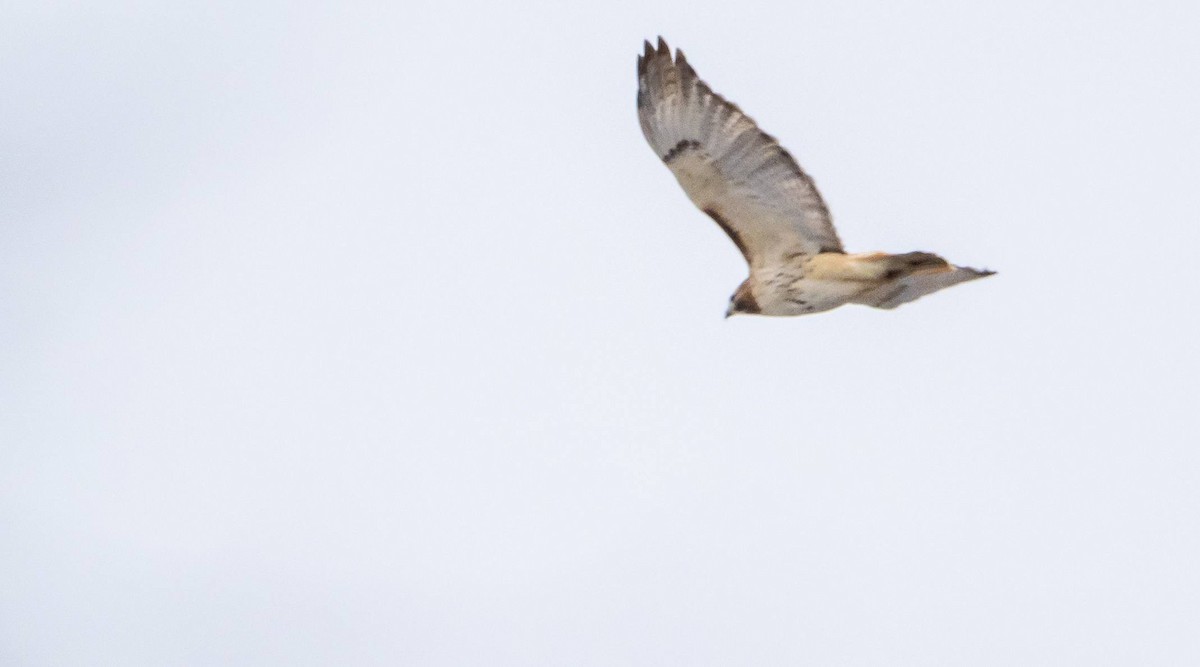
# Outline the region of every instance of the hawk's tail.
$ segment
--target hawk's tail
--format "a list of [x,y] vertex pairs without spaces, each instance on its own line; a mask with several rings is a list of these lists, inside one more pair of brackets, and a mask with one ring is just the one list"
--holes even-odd
[[903,254],[882,256],[879,260],[885,263],[883,275],[886,282],[856,298],[854,302],[878,308],[891,309],[926,295],[956,284],[992,275],[994,271],[955,266],[935,254],[924,252],[911,252]]
[[886,265],[884,277],[888,279],[893,279],[912,274],[919,271],[945,271],[953,268],[947,261],[935,254],[917,251],[895,255],[886,255],[883,259]]

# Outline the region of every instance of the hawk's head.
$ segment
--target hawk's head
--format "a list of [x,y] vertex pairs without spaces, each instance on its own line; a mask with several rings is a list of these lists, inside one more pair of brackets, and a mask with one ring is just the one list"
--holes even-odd
[[761,312],[759,305],[753,295],[750,285],[750,280],[748,277],[738,288],[731,297],[725,316],[727,318],[735,314],[743,313],[750,314],[757,314]]

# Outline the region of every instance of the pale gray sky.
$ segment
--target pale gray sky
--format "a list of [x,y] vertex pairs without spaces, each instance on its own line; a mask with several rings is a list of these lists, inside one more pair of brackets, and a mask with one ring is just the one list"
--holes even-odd
[[[7,665],[1200,665],[1200,458],[1196,250],[1200,231],[1200,6],[1193,2],[628,2],[595,3],[8,3],[0,13],[0,663]],[[721,318],[745,269],[733,245],[688,200],[642,139],[635,116],[635,56],[643,40],[661,34],[685,50],[701,75],[778,137],[818,181],[849,250],[929,251],[1001,273],[888,312],[853,307],[801,319]]]

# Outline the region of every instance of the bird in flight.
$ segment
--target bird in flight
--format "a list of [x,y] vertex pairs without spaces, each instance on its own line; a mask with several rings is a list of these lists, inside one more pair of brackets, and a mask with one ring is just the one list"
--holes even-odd
[[680,49],[673,56],[661,36],[655,49],[647,40],[644,53],[638,57],[638,116],[646,140],[675,176],[690,199],[728,234],[749,264],[749,276],[731,296],[726,317],[740,313],[779,316],[803,315],[830,310],[850,302],[888,310],[952,285],[987,276],[995,272],[953,265],[937,255],[927,252],[846,254],[833,226],[830,214],[812,180],[785,149],[736,106],[717,94],[699,78]]

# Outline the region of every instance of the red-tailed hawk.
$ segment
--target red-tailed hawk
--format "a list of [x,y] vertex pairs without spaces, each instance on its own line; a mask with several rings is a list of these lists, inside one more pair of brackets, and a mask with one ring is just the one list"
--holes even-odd
[[638,115],[646,139],[677,179],[691,200],[729,235],[748,263],[750,274],[731,297],[726,316],[738,313],[784,316],[811,314],[854,302],[888,310],[951,285],[987,276],[994,272],[952,265],[940,257],[927,252],[846,254],[835,231],[828,210],[814,184],[788,152],[737,107],[712,91],[698,76],[679,49],[674,59],[661,36],[656,49],[646,41],[644,54],[638,57]]

